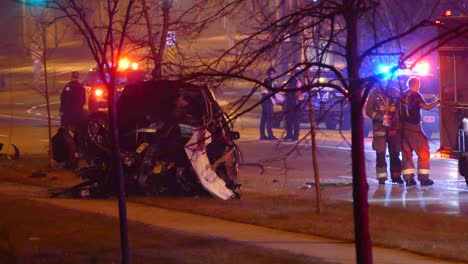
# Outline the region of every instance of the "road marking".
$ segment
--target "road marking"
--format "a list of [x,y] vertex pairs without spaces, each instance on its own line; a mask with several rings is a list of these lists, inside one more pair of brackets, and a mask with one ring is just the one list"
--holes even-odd
[[272,169],[281,170],[285,168],[276,167],[266,166],[263,168],[268,169]]
[[45,142],[49,142],[49,140],[47,139],[40,139],[40,141]]
[[0,137],[10,137],[8,135],[0,134]]
[[[7,102],[1,102],[0,105],[11,105],[11,103]],[[17,102],[12,104],[16,105],[25,105],[25,103],[19,102]]]
[[[46,102],[45,104],[41,104],[39,105],[33,106],[27,110],[25,111],[29,114],[33,114],[34,109],[35,111],[38,108],[42,107],[47,106]],[[51,102],[48,104],[52,105],[61,103],[58,101],[54,101],[56,102]],[[35,113],[34,114],[39,115],[41,114]]]
[[[36,105],[38,106],[34,106],[31,108],[43,107],[48,105],[45,103],[44,104]],[[52,105],[55,104],[59,104],[59,101],[54,101],[56,102],[51,102],[48,104]]]
[[[8,115],[0,114],[0,117],[10,118],[17,119],[22,119],[29,120],[40,121],[47,122],[47,119],[42,119],[30,117],[20,117]],[[56,120],[52,120],[50,121],[58,123],[60,121]]]
[[387,201],[398,202],[398,201],[403,202],[425,201],[443,201],[447,202],[447,199],[444,197],[409,197],[411,198],[405,197],[401,197],[403,198],[397,197],[392,197],[388,198],[369,198],[368,201],[371,202],[383,202]]
[[459,191],[468,192],[468,190],[466,189],[464,189],[458,188],[449,187],[446,189],[450,190]]

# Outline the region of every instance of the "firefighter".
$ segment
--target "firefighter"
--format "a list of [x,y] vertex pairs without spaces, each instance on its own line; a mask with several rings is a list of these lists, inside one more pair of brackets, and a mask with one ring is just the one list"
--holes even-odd
[[411,186],[416,185],[415,176],[413,156],[413,150],[418,155],[418,179],[420,182],[421,186],[429,186],[435,183],[429,178],[430,170],[430,164],[429,160],[430,156],[428,139],[424,133],[421,126],[421,108],[425,110],[430,110],[439,104],[440,99],[436,99],[433,103],[427,103],[419,92],[420,88],[420,80],[416,77],[411,77],[407,82],[408,89],[401,95],[400,112],[402,124],[402,148],[403,176],[407,186]]
[[401,176],[401,162],[400,158],[401,144],[401,129],[398,110],[399,108],[399,92],[396,88],[379,86],[370,92],[365,111],[367,116],[372,119],[373,129],[373,136],[372,147],[376,153],[376,174],[379,184],[384,184],[388,177],[387,172],[386,152],[388,147],[390,158],[390,169],[391,179],[393,183],[403,184]]

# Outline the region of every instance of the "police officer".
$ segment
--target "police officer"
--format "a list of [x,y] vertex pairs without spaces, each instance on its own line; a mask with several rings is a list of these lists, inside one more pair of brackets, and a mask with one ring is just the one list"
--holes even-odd
[[[269,88],[274,88],[275,84],[274,83],[274,79],[276,72],[275,68],[271,67],[267,69],[267,76],[264,80],[265,85],[262,89],[262,98],[261,96],[262,104],[262,109],[260,123],[260,140],[277,140],[278,138],[274,136],[272,129],[273,113],[273,105],[274,97],[272,96],[272,92]],[[265,133],[265,127],[266,128],[267,136]]]
[[430,170],[430,164],[429,160],[430,156],[428,139],[424,133],[421,126],[421,116],[420,109],[430,110],[439,104],[439,99],[437,99],[431,103],[427,103],[419,92],[420,88],[420,80],[416,77],[412,77],[406,82],[409,89],[404,92],[401,97],[400,112],[402,124],[402,154],[403,170],[402,172],[407,186],[416,185],[413,156],[413,151],[415,151],[418,157],[418,179],[420,182],[421,186],[429,186],[435,183],[429,178]]
[[78,127],[78,125],[84,117],[83,109],[86,99],[86,92],[84,87],[79,81],[80,75],[78,71],[73,71],[71,74],[71,81],[66,84],[62,91],[60,99],[60,106],[61,126],[71,131],[75,131]]
[[392,182],[402,184],[403,182],[401,175],[401,162],[400,158],[401,144],[401,130],[399,116],[399,90],[389,87],[383,87],[379,86],[371,91],[368,98],[365,111],[367,116],[372,119],[373,131],[373,136],[372,147],[376,153],[376,174],[379,184],[384,184],[388,177],[387,172],[386,152],[388,147],[390,158],[390,172]]
[[[285,119],[286,137],[283,138],[284,140],[297,141],[299,137],[299,122],[300,104],[298,103],[297,92],[286,92],[284,105]],[[291,78],[287,84],[287,89],[296,89],[302,87],[302,83],[300,79],[296,76]]]
[[80,135],[79,125],[84,118],[84,112],[83,107],[86,100],[86,92],[84,86],[79,81],[80,73],[74,70],[71,74],[71,81],[66,84],[62,91],[60,99],[60,106],[61,126],[65,132],[73,132],[73,142],[69,142],[70,146],[68,146],[71,153],[65,163],[65,166],[71,169],[75,169],[78,164],[78,154],[81,150],[80,145],[81,140]]

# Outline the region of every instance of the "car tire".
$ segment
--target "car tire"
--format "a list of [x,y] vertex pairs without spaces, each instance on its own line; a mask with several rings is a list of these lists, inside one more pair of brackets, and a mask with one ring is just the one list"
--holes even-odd
[[95,144],[100,145],[107,145],[109,142],[109,136],[108,132],[109,128],[109,124],[108,119],[105,113],[101,113],[97,112],[89,116],[87,124],[87,136],[89,140]]
[[89,116],[85,123],[84,132],[85,147],[82,150],[82,155],[89,165],[94,165],[98,164],[102,166],[107,167],[108,155],[111,147],[110,144],[109,126],[107,117],[106,113],[97,112]]
[[460,153],[460,155],[458,161],[458,166],[459,174],[465,178],[465,182],[467,185],[468,188],[468,157],[467,153]]

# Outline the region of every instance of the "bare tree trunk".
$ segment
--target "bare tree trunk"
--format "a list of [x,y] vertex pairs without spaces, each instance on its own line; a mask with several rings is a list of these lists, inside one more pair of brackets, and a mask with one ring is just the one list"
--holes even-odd
[[357,263],[364,264],[368,264],[372,263],[372,246],[369,229],[368,202],[367,198],[368,192],[368,184],[366,180],[363,133],[362,101],[363,95],[363,89],[359,77],[359,71],[361,60],[358,53],[357,30],[358,32],[358,12],[353,10],[356,5],[353,1],[348,1],[349,8],[344,17],[346,22],[347,28],[346,58],[350,83],[351,122],[352,124],[352,146],[353,194],[355,233],[356,253]]
[[49,166],[50,168],[54,167],[53,155],[52,150],[51,142],[52,134],[51,114],[50,103],[50,99],[48,85],[48,78],[47,63],[45,59],[43,63],[44,69],[44,75],[45,81],[44,79],[45,89],[45,94],[46,104],[47,114],[48,134],[48,139],[49,145],[48,143],[49,148],[48,152],[49,158]]
[[[277,59],[277,63],[279,67],[280,72],[287,72],[290,61],[288,57],[286,56],[288,49],[288,44],[290,44],[286,41],[283,41],[280,45],[279,53]],[[278,11],[279,14],[278,19],[279,19],[286,16],[288,14],[289,6],[289,1],[279,0],[278,1],[279,6]],[[285,25],[280,25],[283,26],[287,26]]]
[[362,98],[362,89],[358,89],[352,94],[351,103],[352,140],[353,188],[354,209],[355,235],[357,259],[357,263],[372,263],[372,245],[369,228],[368,195],[368,184],[366,179],[365,162],[364,156],[363,123],[361,100]]
[[309,91],[308,103],[309,105],[309,113],[310,129],[312,149],[312,158],[314,174],[315,187],[316,199],[316,212],[319,213],[321,212],[322,202],[321,190],[320,177],[317,159],[317,147],[315,133],[316,130],[315,125],[315,119],[313,106],[312,101],[312,91]]
[[[157,57],[158,59],[158,54],[155,45],[152,29],[151,19],[148,13],[148,11],[149,7],[147,7],[146,0],[141,0],[142,4],[143,11],[146,23],[147,30],[148,36],[148,41],[150,48],[153,60],[154,65],[154,69],[161,69],[161,64],[160,66],[161,61],[159,61],[159,66],[158,64]],[[159,70],[159,76],[157,77],[160,77],[161,72]]]
[[120,155],[121,151],[120,150],[119,134],[117,126],[116,101],[116,94],[117,92],[115,86],[115,74],[111,74],[110,87],[109,100],[109,125],[111,133],[112,159],[111,178],[113,174],[117,176],[118,188],[118,196],[119,218],[120,227],[121,245],[122,263],[126,264],[130,263],[130,252],[129,245],[128,228],[126,204],[126,193],[125,188],[126,180],[123,172],[123,168]]
[[[301,62],[302,48],[301,50],[302,44],[301,36],[298,34],[290,36],[291,42],[291,47],[293,51],[291,58],[292,60],[291,64],[294,65]],[[290,4],[291,4],[289,12],[291,13],[298,12],[299,8],[299,4],[298,1],[300,0],[291,0]]]
[[52,136],[51,125],[51,119],[50,100],[48,82],[47,59],[48,54],[47,53],[47,27],[44,25],[42,25],[42,37],[43,47],[42,58],[44,70],[44,94],[46,102],[47,115],[48,135],[48,148],[49,168],[52,168],[54,165],[52,149],[51,140]]
[[[315,187],[316,199],[316,212],[319,213],[321,212],[322,202],[321,189],[320,180],[320,176],[317,159],[317,149],[316,138],[315,115],[313,103],[312,98],[313,96],[311,88],[308,92],[309,121],[310,125],[311,146],[312,150],[311,156],[312,160],[314,176]],[[309,63],[309,59],[307,56],[307,51],[308,47],[303,32],[302,50],[305,61]],[[310,71],[306,71],[305,75],[307,81],[307,85],[311,85],[312,81],[310,75]]]
[[155,72],[156,76],[152,76],[155,77],[160,78],[162,75],[162,65],[163,57],[166,45],[167,35],[169,28],[169,18],[170,18],[169,14],[171,7],[171,0],[163,0],[162,3],[162,7],[161,7],[163,15],[163,26],[161,31],[161,35],[158,52],[157,56],[155,59],[155,67],[156,65]]

